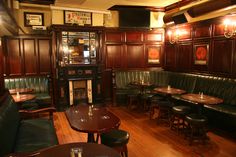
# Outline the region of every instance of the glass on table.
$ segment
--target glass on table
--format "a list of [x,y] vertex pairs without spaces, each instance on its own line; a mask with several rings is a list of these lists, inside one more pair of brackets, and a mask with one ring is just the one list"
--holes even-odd
[[82,157],[82,155],[83,149],[80,147],[73,147],[75,148],[71,148],[70,155],[70,157]]
[[17,94],[16,97],[19,98],[20,98],[20,94],[17,90]]
[[89,105],[88,115],[91,116],[93,116],[93,105]]
[[169,84],[167,87],[167,90],[170,90],[171,88],[171,86]]
[[200,98],[203,99],[203,92],[199,92]]

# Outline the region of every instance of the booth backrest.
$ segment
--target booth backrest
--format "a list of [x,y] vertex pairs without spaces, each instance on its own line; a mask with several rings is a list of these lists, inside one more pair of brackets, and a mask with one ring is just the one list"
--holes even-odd
[[168,84],[168,72],[162,71],[150,71],[140,70],[128,71],[124,71],[120,70],[122,71],[116,71],[115,74],[116,86],[118,89],[122,89],[127,88],[127,85],[131,82],[144,80],[144,82],[149,82],[156,86],[164,86]]
[[170,72],[164,71],[150,71],[150,83],[156,86],[167,86],[169,82],[169,77],[168,77]]
[[5,93],[2,97],[1,95],[0,106],[0,149],[0,156],[3,156],[12,152],[14,148],[16,138],[19,125],[20,125],[20,116],[18,111],[17,106],[9,93],[5,92]]
[[175,87],[176,88],[185,90],[187,93],[191,93],[195,90],[194,89],[196,82],[197,77],[191,74],[181,73],[168,72],[169,83],[168,83],[171,87]]
[[49,93],[49,81],[48,77],[44,76],[35,76],[33,77],[28,77],[12,78],[6,78],[4,79],[5,83],[5,88],[11,89],[22,88],[29,88],[34,89],[34,92],[39,93]]
[[116,78],[115,76],[116,82],[116,86],[119,88],[127,88],[127,85],[131,82],[135,81],[139,81],[144,80],[145,82],[148,81],[149,83],[150,79],[150,72],[148,71],[116,71]]
[[166,71],[158,71],[160,70],[152,71],[136,70],[134,71],[120,70],[115,72],[116,88],[117,92],[120,89],[125,89],[130,82],[135,81],[139,81],[144,80],[144,82],[149,82],[153,84],[155,86],[165,86],[169,85],[172,87],[182,89],[186,91],[188,93],[196,93],[203,92],[203,94],[206,94],[218,97],[223,99],[224,100],[224,104],[231,105],[235,105],[236,107],[236,79],[212,76],[185,73],[181,73]]
[[206,76],[198,76],[196,82],[195,88],[194,89],[194,93],[197,93],[202,92],[206,94],[218,97],[223,99],[224,100],[224,104],[231,105],[235,105],[236,107],[236,80],[234,79],[220,77]]

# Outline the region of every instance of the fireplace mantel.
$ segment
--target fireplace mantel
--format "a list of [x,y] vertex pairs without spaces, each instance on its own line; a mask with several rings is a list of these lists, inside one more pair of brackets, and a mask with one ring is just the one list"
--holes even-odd
[[[57,106],[65,108],[70,106],[71,105],[76,105],[80,103],[93,103],[100,102],[102,97],[101,86],[101,69],[99,65],[92,64],[86,65],[81,65],[75,64],[77,65],[71,65],[60,67],[58,69],[58,89],[59,89],[57,93],[58,93]],[[88,90],[85,91],[87,91],[84,95],[88,96],[87,97],[87,101],[79,101],[77,97],[81,97],[81,93],[78,96],[78,92],[83,92],[82,88],[81,90],[76,89],[75,84],[81,83],[81,82],[85,81],[86,87],[87,88],[88,86]],[[72,98],[77,100],[71,100]]]

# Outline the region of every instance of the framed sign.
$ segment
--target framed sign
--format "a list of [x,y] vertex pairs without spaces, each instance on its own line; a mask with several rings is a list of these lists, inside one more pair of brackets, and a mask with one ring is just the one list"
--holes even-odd
[[208,61],[209,45],[210,44],[197,44],[199,45],[194,45],[194,64],[197,65],[206,65]]
[[37,26],[43,26],[44,24],[44,14],[42,13],[36,13],[28,12],[24,12],[24,24],[26,27]]
[[70,11],[65,10],[64,13],[64,24],[75,24],[83,26],[86,25],[92,25],[92,14],[87,12]]
[[160,64],[161,47],[162,46],[149,46],[147,49],[148,60],[148,64]]

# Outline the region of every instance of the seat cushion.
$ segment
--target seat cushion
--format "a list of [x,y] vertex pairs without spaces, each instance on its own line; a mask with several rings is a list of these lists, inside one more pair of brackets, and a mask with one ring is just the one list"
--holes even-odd
[[51,146],[56,145],[58,144],[57,137],[55,133],[54,124],[53,126],[53,121],[48,119],[44,119],[38,118],[40,119],[35,119],[23,120],[20,125],[16,141],[15,149],[14,152],[30,152],[34,151]]
[[186,115],[184,114],[190,113],[188,112],[192,109],[188,106],[174,106],[172,109],[173,112],[177,114],[181,114]]
[[6,155],[12,152],[14,147],[15,139],[16,141],[16,136],[20,122],[20,116],[17,108],[17,104],[14,101],[9,92],[6,92],[3,97],[1,95],[0,106],[0,155],[1,157]]
[[22,102],[21,109],[28,110],[35,110],[39,108],[39,107],[38,103],[32,101],[28,101],[23,103]]
[[126,145],[128,143],[129,139],[129,133],[127,131],[121,130],[112,130],[112,131],[105,133],[104,132],[101,136],[101,143],[108,146],[113,147]]
[[190,125],[199,126],[204,126],[206,124],[207,120],[208,119],[204,116],[199,114],[190,114],[186,116],[186,121],[190,123]]
[[224,104],[219,104],[215,105],[205,105],[203,106],[209,109],[210,109],[220,112],[231,115],[236,117],[236,106]]

